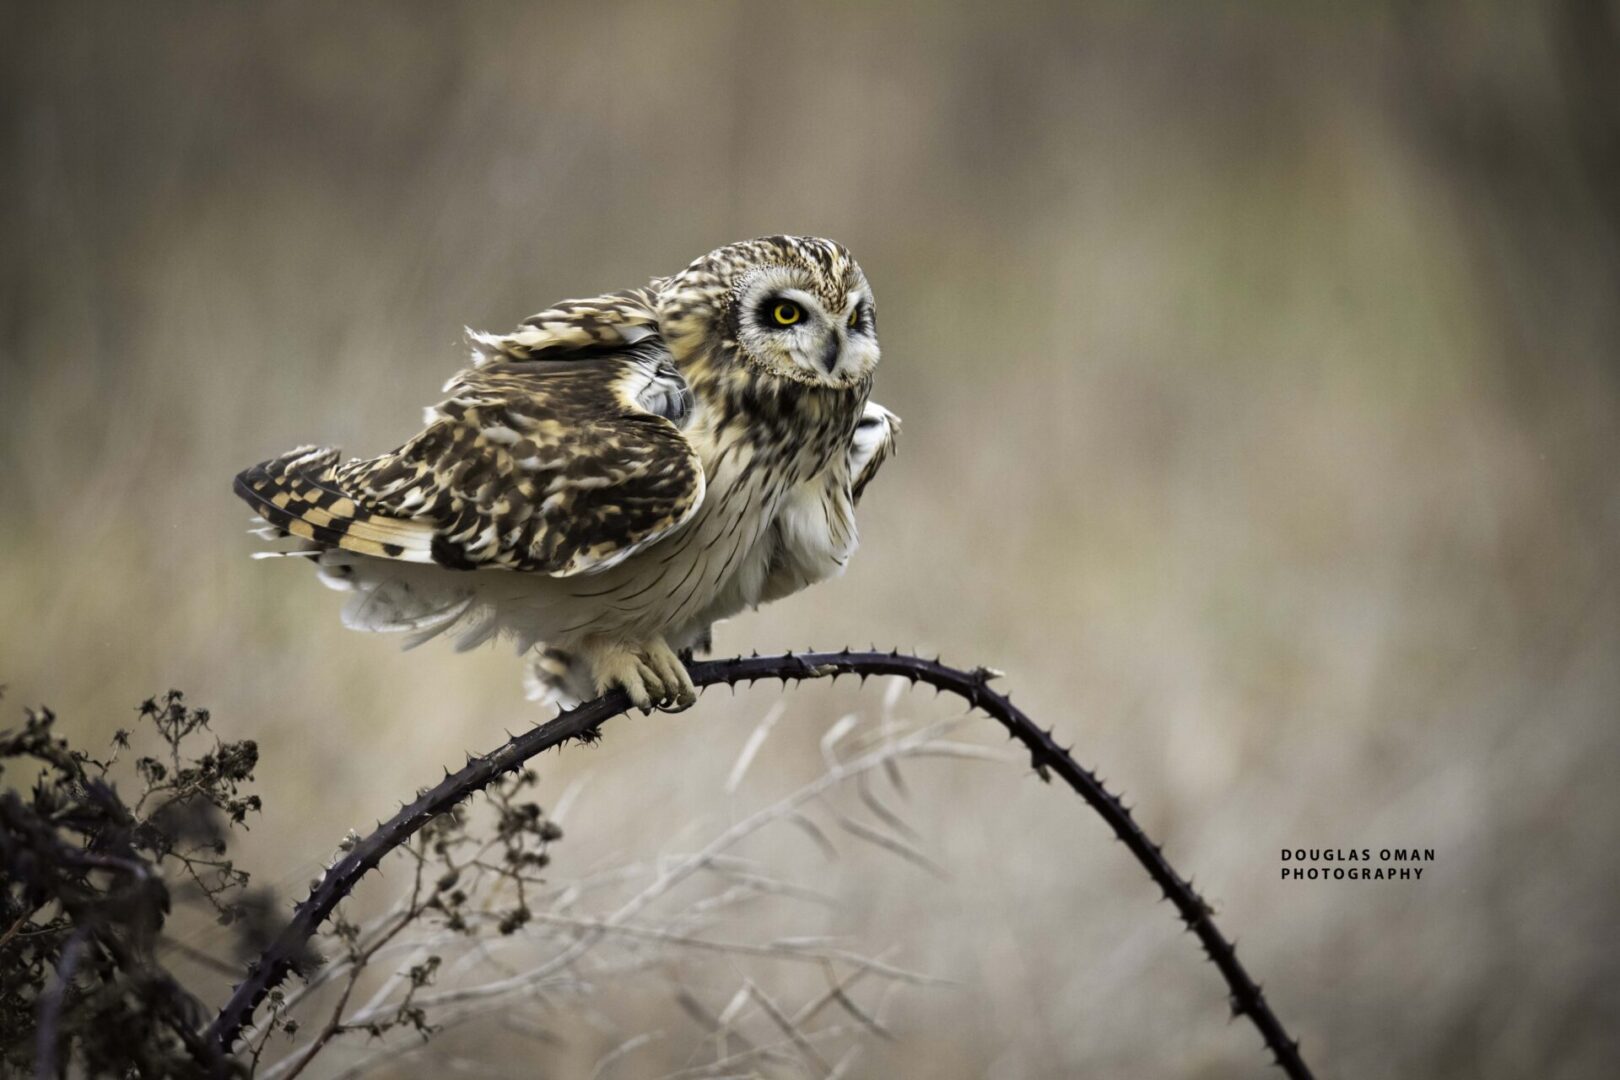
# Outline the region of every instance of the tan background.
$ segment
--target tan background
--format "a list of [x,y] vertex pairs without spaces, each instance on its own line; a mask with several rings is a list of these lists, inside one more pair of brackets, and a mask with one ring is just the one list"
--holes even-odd
[[[411,652],[340,628],[336,600],[297,565],[253,563],[229,477],[240,467],[304,440],[372,453],[400,442],[461,357],[460,327],[504,328],[554,299],[637,283],[729,240],[780,230],[830,235],[851,246],[876,287],[885,355],[876,396],[906,419],[903,448],[862,506],[863,548],[845,579],[722,628],[721,652],[878,641],[1004,667],[1020,701],[1130,796],[1146,825],[1201,886],[1324,1076],[1597,1077],[1619,1061],[1615,892],[1620,856],[1616,362],[1620,219],[1614,5],[1185,5],[644,5],[5,5],[3,255],[0,259],[0,668],[9,710],[48,701],[87,739],[104,739],[142,696],[175,684],[214,710],[223,735],[259,739],[266,808],[245,849],[265,879],[295,889],[346,828],[371,822],[447,764],[533,720],[508,650]],[[1010,770],[939,763],[920,776],[907,812],[953,880],[942,885],[899,862],[782,851],[846,902],[826,926],[961,982],[952,990],[906,990],[863,1076],[1257,1076],[1257,1037],[1225,1017],[1222,984],[1128,858],[1080,803]],[[602,748],[546,759],[542,795],[594,771],[554,873],[670,843],[679,823],[727,820],[722,778],[774,689],[707,697],[687,716],[614,723]],[[1278,882],[1280,846],[1433,846],[1440,856],[1418,884]],[[675,1024],[654,980],[527,1065],[574,1076],[640,1024]],[[825,723],[879,695],[846,685],[793,694],[776,762],[812,766]],[[674,1068],[655,1046],[611,1076]]]

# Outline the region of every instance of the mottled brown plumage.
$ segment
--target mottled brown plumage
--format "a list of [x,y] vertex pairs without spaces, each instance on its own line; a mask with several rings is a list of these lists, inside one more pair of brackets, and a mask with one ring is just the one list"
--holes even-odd
[[336,451],[304,448],[252,467],[237,477],[236,490],[274,530],[305,540],[327,583],[356,591],[344,618],[363,629],[411,630],[418,639],[456,627],[465,645],[505,632],[536,654],[536,675],[546,686],[574,696],[622,684],[638,704],[690,702],[692,687],[673,651],[702,644],[713,622],[841,571],[855,545],[854,504],[890,450],[899,421],[867,399],[879,353],[870,291],[859,268],[839,244],[810,238],[772,237],[719,248],[674,276],[608,296],[564,302],[533,316],[508,335],[473,334],[474,365],[453,378],[423,431],[389,455],[340,463]]

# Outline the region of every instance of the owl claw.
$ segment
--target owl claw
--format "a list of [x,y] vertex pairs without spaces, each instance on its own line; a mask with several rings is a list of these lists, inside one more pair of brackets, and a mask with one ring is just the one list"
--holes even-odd
[[675,652],[660,638],[648,648],[647,654],[664,694],[659,704],[673,711],[679,711],[692,705],[696,699],[696,691],[686,667]]
[[670,647],[660,638],[639,648],[618,643],[604,644],[587,650],[598,691],[604,693],[616,687],[624,689],[634,706],[648,715],[656,708],[677,711],[688,707],[696,700],[696,690],[685,667]]

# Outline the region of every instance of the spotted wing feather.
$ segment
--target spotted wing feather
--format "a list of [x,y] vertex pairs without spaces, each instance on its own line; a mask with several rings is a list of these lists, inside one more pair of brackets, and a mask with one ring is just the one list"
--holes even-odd
[[431,530],[421,524],[378,514],[333,483],[333,474],[340,462],[339,453],[336,449],[304,446],[246,469],[235,478],[235,492],[253,507],[273,530],[324,546],[338,546],[364,554],[415,562],[431,562]]
[[597,297],[563,301],[524,320],[514,331],[503,335],[467,331],[474,350],[473,361],[476,367],[491,362],[552,358],[585,351],[597,351],[630,347],[657,335],[659,328],[656,304],[658,292],[667,284],[667,279],[655,279],[646,286]]
[[658,338],[651,336],[618,351],[552,354],[557,358],[523,360],[490,358],[452,379],[446,400],[428,411],[427,428],[392,454],[339,464],[336,451],[306,448],[251,468],[237,478],[237,492],[272,525],[315,543],[384,557],[464,569],[501,568],[566,576],[608,569],[681,525],[698,509],[705,489],[701,462],[679,428],[691,410],[691,395]]

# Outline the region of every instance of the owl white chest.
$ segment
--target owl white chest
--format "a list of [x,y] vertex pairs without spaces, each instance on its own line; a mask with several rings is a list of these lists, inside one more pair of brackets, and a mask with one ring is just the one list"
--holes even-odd
[[707,488],[700,510],[680,530],[606,573],[557,582],[563,595],[541,598],[549,608],[545,638],[558,645],[580,636],[663,637],[678,649],[703,632],[710,624],[839,572],[854,546],[853,517],[847,506],[848,485],[842,456],[808,481],[796,482],[795,470],[783,469],[751,445],[739,442],[705,456]]

